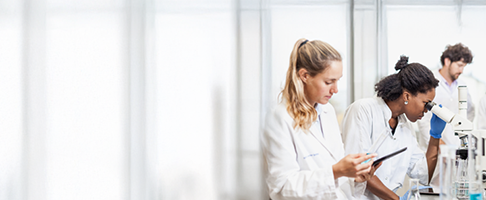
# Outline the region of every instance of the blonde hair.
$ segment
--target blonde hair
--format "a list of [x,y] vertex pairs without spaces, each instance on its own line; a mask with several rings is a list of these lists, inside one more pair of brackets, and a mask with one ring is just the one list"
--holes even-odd
[[287,73],[285,87],[281,92],[282,96],[282,100],[286,100],[286,106],[288,112],[294,120],[295,123],[293,128],[300,128],[305,131],[309,130],[311,125],[317,118],[317,113],[313,105],[312,105],[307,101],[304,90],[304,84],[298,73],[300,69],[305,69],[309,75],[313,77],[322,72],[330,65],[331,61],[341,61],[342,59],[340,54],[329,44],[318,40],[310,41],[303,39],[299,39],[295,44],[291,54],[289,67]]

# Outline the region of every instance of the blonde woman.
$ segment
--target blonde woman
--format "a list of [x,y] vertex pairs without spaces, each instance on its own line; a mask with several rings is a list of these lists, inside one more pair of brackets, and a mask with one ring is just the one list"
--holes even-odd
[[285,86],[281,93],[282,97],[281,102],[267,114],[266,123],[261,139],[262,149],[266,174],[266,181],[270,196],[272,200],[287,199],[357,199],[362,195],[365,189],[367,180],[372,177],[376,168],[372,167],[372,161],[364,162],[377,155],[366,155],[365,153],[345,155],[339,127],[333,106],[328,102],[332,95],[338,92],[337,83],[342,76],[343,69],[341,56],[333,47],[326,43],[318,40],[310,41],[301,38],[295,44],[290,59],[290,64],[287,74]]

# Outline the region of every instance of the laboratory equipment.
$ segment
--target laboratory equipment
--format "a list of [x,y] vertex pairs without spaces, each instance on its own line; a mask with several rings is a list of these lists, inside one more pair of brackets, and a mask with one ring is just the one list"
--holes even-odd
[[469,188],[468,179],[469,181],[468,172],[468,164],[467,166],[468,160],[468,150],[461,147],[461,148],[456,150],[456,169],[455,182],[454,180],[455,186],[455,191],[457,199],[468,199],[469,193]]
[[484,189],[482,186],[483,182],[481,161],[481,157],[484,152],[483,143],[481,132],[475,131],[468,135],[468,142],[467,149],[468,151],[466,167],[467,165],[467,175],[468,179],[466,183],[468,184],[469,193],[468,195],[470,200],[483,200],[483,195]]
[[408,194],[407,200],[418,200],[420,199],[419,186],[419,179],[410,179],[410,186],[411,188]]
[[440,149],[441,153],[438,160],[439,164],[440,188],[440,200],[456,200],[455,180],[456,168],[455,169],[456,163],[456,147],[452,145],[440,145]]
[[[444,196],[446,192],[454,195],[458,200],[466,199],[477,200],[482,199],[484,188],[483,184],[486,179],[486,171],[482,171],[486,168],[484,144],[485,131],[481,130],[473,130],[473,123],[467,119],[467,86],[459,86],[459,107],[458,114],[455,114],[446,108],[438,106],[433,102],[426,103],[425,107],[446,122],[452,125],[455,135],[459,137],[461,141],[461,145],[459,149],[456,150],[455,169],[448,172],[455,173],[452,183],[453,191],[444,191]],[[441,180],[441,188],[445,189],[451,186],[443,180]],[[448,160],[451,155],[446,155]],[[485,166],[480,165],[482,162]]]

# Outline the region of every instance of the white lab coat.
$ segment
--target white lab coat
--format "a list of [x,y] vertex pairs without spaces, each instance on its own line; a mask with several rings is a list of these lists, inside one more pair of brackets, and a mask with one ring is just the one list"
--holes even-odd
[[480,130],[486,130],[486,95],[484,95],[480,100],[478,108],[477,129]]
[[[426,185],[428,181],[428,169],[425,154],[419,147],[415,137],[413,133],[414,129],[410,121],[406,118],[405,114],[398,116],[398,124],[393,135],[388,122],[391,118],[392,112],[381,97],[373,97],[375,98],[360,99],[349,106],[346,111],[342,122],[343,138],[346,154],[350,154],[360,152],[368,152],[372,146],[382,134],[387,134],[383,142],[375,152],[369,152],[378,154],[378,158],[407,146],[406,151],[391,158],[383,162],[382,166],[378,168],[375,174],[387,188],[395,192],[402,186],[406,173],[412,178],[419,179],[422,184]],[[361,199],[380,199],[367,189]]]
[[[439,80],[439,84],[436,90],[436,95],[433,102],[439,104],[457,114],[458,112],[458,86],[466,85],[466,83],[459,78],[455,84],[454,82],[454,89],[449,89],[448,83],[440,73],[439,70],[433,70],[434,77]],[[430,134],[430,121],[432,116],[432,112],[427,112],[422,119],[417,121],[417,125],[419,129],[419,133],[417,137],[420,147],[425,152],[429,144]],[[460,146],[460,141],[459,137],[455,136],[451,124],[446,124],[446,125],[442,133],[441,139],[448,145],[453,145],[459,148]],[[467,97],[468,99],[468,119],[472,122],[475,116],[475,108],[468,89]],[[438,170],[435,170],[430,183],[434,190],[434,192],[438,192],[440,190],[439,183],[440,183]],[[438,169],[439,162],[435,168]]]
[[[267,114],[266,123],[263,134],[261,136],[261,140],[267,186],[272,200],[291,199],[310,199],[314,200],[333,199],[357,199],[354,197],[362,195],[366,186],[366,182],[362,183],[355,183],[353,178],[342,177],[335,180],[333,175],[332,166],[345,156],[339,128],[334,108],[329,103],[324,105],[318,104],[321,108],[315,110],[321,110],[320,115],[320,123],[317,121],[312,124],[309,132],[305,132],[300,129],[293,129],[294,121],[288,113],[286,109],[285,103],[281,103]],[[323,129],[324,134],[321,133],[320,128],[321,124]]]

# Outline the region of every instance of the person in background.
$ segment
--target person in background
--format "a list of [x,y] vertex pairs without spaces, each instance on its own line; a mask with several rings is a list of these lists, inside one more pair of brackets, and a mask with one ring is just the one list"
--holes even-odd
[[381,167],[367,183],[367,189],[361,199],[401,199],[395,193],[403,184],[405,175],[415,179],[419,179],[421,184],[427,185],[435,169],[441,135],[445,122],[434,115],[431,121],[430,138],[429,145],[426,154],[420,149],[416,140],[412,123],[420,119],[427,110],[424,105],[435,98],[435,89],[438,83],[429,69],[418,63],[408,64],[408,57],[402,55],[394,68],[400,72],[385,77],[374,86],[378,96],[371,98],[361,99],[356,101],[347,108],[342,124],[345,152],[350,154],[360,152],[377,153],[380,157],[406,147],[407,150],[383,162]]
[[[447,45],[445,50],[440,57],[442,68],[433,72],[436,79],[439,79],[439,85],[436,89],[436,95],[433,101],[438,104],[439,104],[457,114],[458,112],[458,86],[466,85],[466,83],[459,78],[467,64],[471,63],[473,59],[473,56],[469,48],[460,43],[451,46]],[[429,142],[428,131],[430,128],[430,122],[432,114],[428,113],[419,121],[417,123],[419,129],[418,140],[420,146],[424,151],[427,147]],[[460,138],[454,135],[452,125],[447,124],[441,138],[440,144],[445,144],[457,146],[459,149],[460,143]],[[467,97],[468,101],[468,119],[472,122],[475,115],[475,110],[473,102],[469,92]],[[439,192],[439,176],[438,171],[433,175],[431,185],[433,188],[434,192]]]
[[478,108],[477,129],[480,130],[486,130],[486,95],[485,95],[480,99]]
[[364,161],[374,158],[376,154],[357,153],[345,156],[338,123],[335,111],[329,100],[338,90],[337,85],[338,81],[343,75],[342,59],[340,55],[332,46],[319,40],[309,41],[305,39],[299,39],[295,44],[290,57],[290,63],[287,73],[285,86],[281,93],[282,97],[281,102],[267,114],[265,127],[260,139],[263,152],[266,181],[269,192],[270,198],[274,200],[287,199],[357,199],[365,190],[366,182],[373,174],[376,168],[371,165],[373,161],[362,163]]

